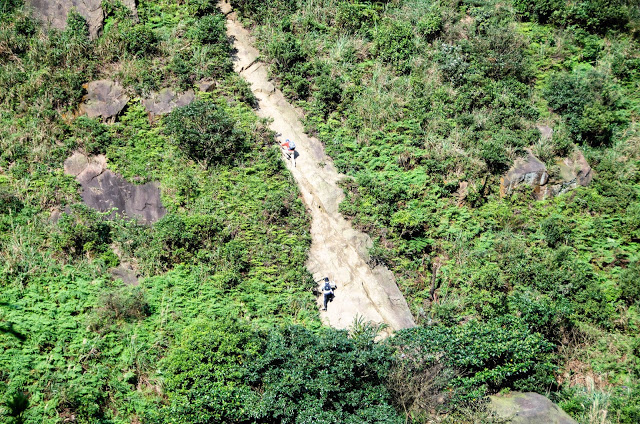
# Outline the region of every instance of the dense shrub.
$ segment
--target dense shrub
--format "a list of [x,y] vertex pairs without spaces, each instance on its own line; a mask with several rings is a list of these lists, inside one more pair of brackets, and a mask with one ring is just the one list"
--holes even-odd
[[411,69],[411,62],[410,60],[416,51],[416,46],[414,38],[413,27],[408,23],[389,20],[379,25],[374,35],[374,44],[373,49],[382,62],[387,63],[395,67],[400,73],[408,73]]
[[189,105],[176,109],[165,118],[166,129],[178,147],[190,158],[208,167],[218,164],[230,164],[236,160],[236,155],[240,154],[246,150],[246,135],[236,125],[225,109],[212,102],[197,101]]
[[137,24],[126,27],[122,32],[121,35],[124,46],[127,52],[134,56],[140,57],[156,53],[158,40],[153,30],[148,26],[141,24]]
[[542,23],[550,22],[559,25],[573,25],[587,30],[594,33],[605,33],[610,30],[624,31],[630,20],[629,2],[625,0],[589,0],[578,2],[571,2],[564,0],[514,0],[514,6],[518,13],[526,19]]
[[74,205],[70,214],[64,213],[60,218],[57,224],[57,230],[52,236],[55,248],[68,256],[77,257],[87,254],[94,254],[106,251],[111,240],[111,228],[104,218],[104,214],[101,214],[83,205]]
[[545,93],[551,107],[566,119],[568,129],[577,141],[597,146],[610,143],[615,125],[621,123],[621,119],[616,113],[616,95],[611,86],[610,82],[606,80],[605,76],[594,71],[583,73],[575,72],[571,74],[561,73],[552,75]]
[[452,327],[437,326],[418,328],[400,331],[391,341],[400,354],[411,356],[417,355],[432,364],[440,363],[451,369],[457,370],[457,376],[450,379],[449,388],[456,391],[453,401],[478,400],[487,393],[493,393],[502,388],[513,388],[518,390],[544,392],[554,384],[552,357],[553,345],[544,339],[540,334],[531,332],[527,325],[520,319],[507,315],[484,323],[475,321]]
[[557,21],[561,20],[564,10],[565,0],[515,0],[513,1],[516,11],[528,20],[533,20],[540,23],[546,23],[550,20]]
[[283,72],[290,72],[296,64],[306,61],[307,56],[303,49],[302,44],[292,33],[286,33],[281,36],[274,37],[267,46],[267,50],[270,56],[274,60],[274,64],[277,70]]
[[227,45],[226,26],[226,20],[223,14],[216,14],[204,16],[198,20],[197,24],[189,31],[189,35],[202,43],[209,44],[214,44]]
[[383,383],[390,365],[388,348],[369,339],[350,340],[344,332],[329,329],[317,334],[301,327],[287,327],[265,331],[253,330],[245,324],[233,323],[203,323],[186,329],[182,342],[171,351],[165,362],[167,387],[171,403],[164,411],[166,417],[177,423],[220,422],[292,423],[297,422],[396,423],[401,419],[389,404],[390,396]]
[[114,139],[112,135],[108,130],[107,126],[97,119],[92,119],[85,116],[80,116],[73,122],[72,127],[76,143],[83,148],[85,152],[91,155],[104,154],[106,153],[108,147],[113,143]]

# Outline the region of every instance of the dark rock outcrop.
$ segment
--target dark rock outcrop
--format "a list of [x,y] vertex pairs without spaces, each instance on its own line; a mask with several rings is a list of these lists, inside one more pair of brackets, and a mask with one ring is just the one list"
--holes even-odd
[[167,212],[161,202],[159,188],[157,183],[148,183],[141,185],[135,185],[126,181],[120,176],[106,169],[106,158],[102,155],[90,158],[77,152],[65,161],[64,166],[66,174],[75,176],[77,181],[81,184],[82,188],[81,196],[87,205],[101,212],[111,211],[115,207],[118,214],[122,214],[147,224],[153,223],[162,218]]
[[509,394],[501,396],[490,396],[489,409],[501,418],[508,420],[513,424],[577,424],[577,422],[561,409],[544,396],[536,393],[525,393],[513,392]]
[[183,93],[177,93],[167,87],[157,92],[151,93],[150,97],[141,101],[152,119],[154,117],[170,113],[174,108],[185,106],[191,103],[195,100],[195,95],[193,91],[189,90]]
[[[87,22],[91,39],[96,38],[102,29],[105,17],[103,12],[101,0],[25,0],[25,4],[33,10],[34,16],[38,19],[54,28],[61,29],[65,28],[69,12],[74,8]],[[130,9],[135,20],[137,21],[137,12],[135,0],[123,0],[122,3]]]
[[79,108],[79,114],[86,114],[89,118],[101,117],[104,119],[112,118],[122,111],[129,99],[121,85],[116,82],[108,80],[98,80],[90,82],[84,86],[87,91]]
[[502,197],[510,194],[518,185],[525,184],[533,187],[534,196],[539,200],[556,196],[564,193],[578,186],[588,186],[593,178],[593,172],[582,152],[576,150],[568,158],[557,158],[556,162],[559,172],[559,176],[550,178],[545,165],[530,152],[526,158],[517,160],[505,176],[501,178],[500,193]]

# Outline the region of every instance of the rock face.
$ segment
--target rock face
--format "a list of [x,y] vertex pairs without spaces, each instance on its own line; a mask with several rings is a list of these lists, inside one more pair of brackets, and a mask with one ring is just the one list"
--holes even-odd
[[152,93],[150,97],[142,100],[142,102],[147,111],[152,118],[159,115],[164,115],[170,113],[174,108],[185,106],[191,103],[195,100],[195,95],[193,91],[189,90],[183,93],[177,93],[167,87],[159,92]]
[[167,213],[161,202],[159,189],[157,183],[147,183],[143,185],[134,185],[126,181],[120,176],[106,169],[106,159],[104,155],[89,157],[77,152],[65,161],[64,168],[66,174],[75,176],[77,181],[82,185],[82,191],[81,196],[87,205],[99,211],[104,212],[117,208],[117,213],[136,219],[143,223],[150,224],[160,219]]
[[545,165],[530,152],[529,152],[526,158],[516,160],[513,166],[504,177],[501,178],[501,184],[500,193],[502,197],[512,192],[514,188],[522,184],[533,185],[536,189],[546,184],[548,180],[548,174]]
[[593,172],[582,153],[576,149],[568,158],[557,158],[556,162],[559,172],[559,177],[550,180],[546,166],[530,152],[525,159],[517,159],[513,166],[501,180],[500,193],[501,197],[511,194],[514,188],[522,184],[533,186],[535,198],[539,200],[556,196],[564,193],[578,186],[587,186],[593,180]]
[[[75,8],[80,15],[84,17],[87,22],[91,39],[96,38],[102,29],[105,17],[101,5],[101,0],[25,0],[26,5],[32,8],[35,17],[54,28],[61,29],[65,29],[68,15],[71,9]],[[135,20],[137,21],[137,12],[135,0],[125,0],[121,2],[130,9]]]
[[505,396],[490,396],[490,400],[489,409],[493,411],[501,418],[508,420],[512,424],[578,424],[575,420],[544,396],[536,393],[523,393],[513,392]]
[[108,80],[99,80],[90,82],[84,86],[88,94],[84,96],[83,101],[79,108],[79,114],[86,114],[89,118],[101,117],[104,119],[113,118],[122,110],[129,101],[129,97],[126,95],[122,86],[116,82]]
[[215,81],[207,79],[202,79],[198,84],[198,89],[203,92],[212,92],[215,87],[216,89],[216,85]]

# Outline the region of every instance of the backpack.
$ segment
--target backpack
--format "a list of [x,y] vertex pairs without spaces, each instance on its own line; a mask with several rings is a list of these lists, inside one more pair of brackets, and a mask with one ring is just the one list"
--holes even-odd
[[331,286],[329,282],[326,282],[323,289],[325,291],[332,291]]
[[290,150],[294,150],[296,146],[294,142],[290,140],[289,139],[288,145]]

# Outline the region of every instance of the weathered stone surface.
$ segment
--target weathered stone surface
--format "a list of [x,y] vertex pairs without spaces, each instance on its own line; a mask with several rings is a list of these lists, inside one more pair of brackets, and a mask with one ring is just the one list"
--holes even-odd
[[468,194],[468,189],[469,183],[466,181],[462,181],[460,182],[459,183],[459,187],[455,195],[454,195],[458,201],[456,202],[458,206],[462,205]]
[[[106,159],[104,155],[82,159],[81,154],[77,152],[65,161],[65,174],[74,175],[82,187],[81,195],[86,205],[102,212],[109,211],[116,207],[118,214],[123,214],[144,223],[150,224],[157,221],[167,213],[161,202],[159,189],[157,183],[148,183],[141,185],[135,185],[126,181],[120,176],[106,169]],[[85,167],[79,173],[78,171],[82,163],[86,163]]]
[[[69,12],[73,7],[87,22],[91,39],[96,38],[102,29],[105,17],[102,9],[101,0],[25,0],[26,5],[32,9],[35,17],[54,28],[61,29],[65,28]],[[130,9],[135,21],[137,21],[137,12],[135,0],[124,0],[122,3]]]
[[126,95],[122,86],[116,82],[108,80],[97,80],[89,83],[84,86],[87,91],[87,95],[85,95],[79,109],[79,114],[85,114],[91,118],[99,117],[106,118],[111,118],[116,116],[125,106],[130,98]]
[[75,176],[79,175],[88,165],[88,160],[87,156],[79,152],[74,152],[64,163],[64,170],[65,174]]
[[124,284],[128,285],[137,286],[139,283],[139,275],[128,263],[123,263],[117,267],[111,269],[110,272],[111,275],[114,280],[122,280]]
[[587,186],[592,181],[593,175],[592,167],[590,167],[581,151],[576,150],[570,157],[558,160],[557,163],[560,170],[560,175],[563,181],[572,182],[582,186]]
[[564,193],[580,185],[585,187],[593,180],[593,172],[581,151],[576,150],[568,158],[556,158],[559,171],[559,176],[550,180],[545,165],[530,152],[526,158],[517,160],[505,176],[501,178],[500,195],[504,196],[509,195],[518,185],[527,184],[533,187],[534,196],[539,200],[556,196]]
[[500,396],[490,396],[490,400],[489,409],[493,411],[500,417],[508,420],[512,424],[578,424],[575,420],[544,396],[536,393],[525,393],[513,392],[508,395]]
[[152,93],[150,97],[142,100],[142,102],[148,113],[153,117],[170,113],[174,108],[185,106],[191,103],[195,100],[195,95],[193,91],[189,90],[183,93],[177,93],[167,87],[159,92]]
[[551,127],[544,125],[536,125],[537,129],[540,131],[542,140],[551,140],[553,134],[553,130]]
[[90,37],[95,38],[101,29],[104,19],[104,14],[101,5],[101,0],[25,0],[26,5],[30,6],[33,10],[35,17],[54,28],[61,29],[65,29],[68,15],[71,9],[75,8],[79,14],[83,16],[87,22],[89,29]]
[[516,160],[513,166],[501,180],[500,195],[504,196],[511,193],[513,189],[522,184],[532,185],[535,188],[546,184],[548,180],[548,173],[544,164],[530,152],[529,152],[526,158]]
[[216,86],[216,85],[215,81],[206,79],[202,80],[198,83],[198,89],[202,92],[209,92],[213,90]]

